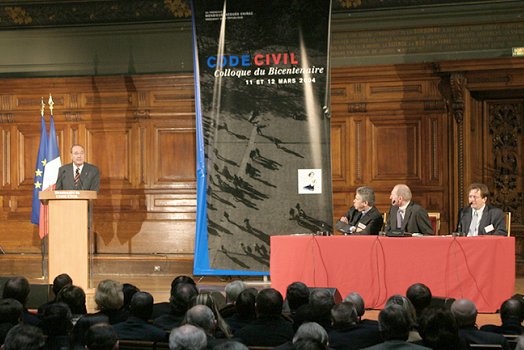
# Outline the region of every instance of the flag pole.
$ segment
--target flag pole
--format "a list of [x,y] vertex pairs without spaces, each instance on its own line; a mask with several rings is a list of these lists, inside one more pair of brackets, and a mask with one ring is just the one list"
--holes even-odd
[[[47,237],[43,238],[45,239],[41,239],[41,243],[42,263],[42,279],[46,281],[48,280],[48,272],[47,249],[48,251]],[[45,103],[42,95],[41,100],[41,107],[40,111],[41,113],[41,117],[45,119],[44,113],[45,111]]]

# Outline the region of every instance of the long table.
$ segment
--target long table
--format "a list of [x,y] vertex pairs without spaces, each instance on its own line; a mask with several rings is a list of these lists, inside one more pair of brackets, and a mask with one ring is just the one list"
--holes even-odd
[[271,237],[270,274],[272,287],[278,290],[284,295],[287,287],[291,282],[300,281],[311,287],[322,287],[337,288],[344,299],[349,292],[356,291],[362,295],[368,308],[381,309],[390,295],[399,294],[405,295],[407,289],[411,284],[419,282],[428,285],[434,296],[454,298],[466,298],[473,301],[480,312],[495,312],[504,300],[512,296],[515,286],[515,241],[513,237],[484,236],[474,237],[453,237],[435,236],[413,237],[351,236],[275,236]]

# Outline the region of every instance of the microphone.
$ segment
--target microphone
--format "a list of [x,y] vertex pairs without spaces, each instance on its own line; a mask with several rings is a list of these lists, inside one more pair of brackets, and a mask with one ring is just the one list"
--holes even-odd
[[466,208],[471,206],[471,204],[473,203],[469,202],[467,207],[461,208],[459,212],[459,218],[457,228],[457,232],[459,236],[465,235],[462,231],[462,221],[464,214],[464,213],[466,210]]

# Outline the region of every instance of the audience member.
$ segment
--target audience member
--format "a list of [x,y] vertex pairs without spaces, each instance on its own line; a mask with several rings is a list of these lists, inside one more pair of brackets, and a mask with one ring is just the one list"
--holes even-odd
[[22,318],[23,307],[21,303],[17,300],[10,298],[5,299],[0,299],[0,345],[2,345],[9,330],[21,322]]
[[31,325],[25,324],[19,324],[10,329],[6,336],[5,341],[2,348],[4,350],[39,350],[44,349],[45,345],[45,341],[44,336],[41,329],[37,327]]
[[240,280],[236,280],[229,283],[225,286],[226,305],[220,309],[220,314],[225,318],[232,316],[235,312],[235,303],[238,296],[242,291],[246,289],[246,286],[244,282]]
[[224,339],[217,339],[215,335],[215,331],[217,326],[217,322],[215,316],[213,312],[208,306],[199,304],[194,306],[187,311],[185,317],[184,323],[193,325],[202,329],[206,333],[207,343],[207,349],[213,349],[217,345],[225,341]]
[[141,290],[137,287],[133,285],[128,283],[124,283],[122,287],[124,296],[124,300],[122,309],[127,312],[129,312],[131,301],[132,298],[134,294],[140,291]]
[[491,324],[482,326],[479,330],[502,334],[515,335],[519,335],[524,333],[524,327],[522,326],[523,318],[523,306],[521,301],[516,299],[508,299],[502,303],[500,310],[501,325],[499,326]]
[[294,334],[292,324],[288,321],[282,318],[283,297],[278,291],[272,288],[267,288],[259,292],[256,298],[256,305],[257,319],[250,324],[237,331],[236,335],[246,346],[278,346],[292,339]]
[[30,285],[27,278],[20,276],[10,278],[5,282],[2,297],[3,299],[10,298],[14,299],[18,301],[23,305],[24,309],[22,315],[22,319],[24,323],[30,325],[39,326],[40,320],[37,316],[30,313],[26,307],[27,300],[30,293]]
[[87,314],[86,301],[86,297],[85,293],[81,287],[76,286],[72,285],[68,285],[61,289],[61,290],[56,298],[57,302],[62,302],[69,306],[72,314],[72,320],[73,326],[77,322],[79,318],[86,314]]
[[299,282],[293,282],[287,287],[286,294],[286,298],[285,303],[284,310],[290,314],[291,318],[293,318],[298,308],[309,303],[309,299],[310,293],[309,289],[305,283]]
[[154,325],[164,330],[169,331],[174,328],[179,326],[186,312],[189,308],[193,299],[198,295],[198,291],[195,285],[188,283],[180,283],[175,285],[174,289],[171,290],[170,302],[171,312],[154,319]]
[[151,294],[147,292],[136,292],[131,299],[130,306],[129,315],[126,321],[115,324],[113,328],[119,340],[137,340],[160,341],[167,341],[168,338],[166,333],[161,329],[153,325],[148,322],[151,318],[154,300]]
[[411,326],[411,321],[405,308],[397,304],[391,304],[379,312],[379,328],[384,342],[365,349],[375,350],[384,349],[430,349],[413,343],[407,342]]
[[300,340],[299,340],[293,344],[293,349],[296,350],[327,350],[328,348],[327,346],[323,344],[319,341],[315,339],[302,339]]
[[89,350],[118,350],[118,341],[116,333],[114,331],[112,326],[106,323],[102,323],[91,326],[86,333],[86,348]]
[[202,350],[206,349],[207,345],[207,338],[205,332],[201,329],[195,326],[188,324],[175,328],[171,332],[169,338],[169,350]]
[[301,324],[307,322],[316,322],[329,331],[331,324],[331,309],[335,304],[333,296],[327,289],[316,289],[311,292],[309,299],[309,303],[300,307],[296,312],[294,318],[294,329],[298,329]]
[[524,337],[522,336],[520,336],[517,341],[517,342],[516,346],[514,350],[524,350]]
[[52,288],[52,289],[54,296],[53,300],[49,301],[38,308],[38,313],[40,316],[43,312],[43,309],[49,305],[55,302],[59,293],[63,287],[74,284],[71,278],[68,274],[64,273],[55,277],[53,281]]
[[219,344],[214,347],[214,350],[249,350],[249,348],[245,345],[240,342],[231,340],[226,341]]
[[193,301],[192,305],[204,305],[208,306],[213,313],[215,318],[217,327],[215,336],[218,338],[232,338],[232,332],[229,326],[220,313],[217,306],[215,301],[212,295],[207,293],[201,293],[196,296]]
[[308,322],[302,324],[298,329],[295,334],[292,340],[274,348],[274,350],[290,350],[294,349],[294,344],[303,340],[309,339],[318,341],[322,344],[327,347],[329,342],[329,338],[327,333],[325,329],[317,323],[313,322]]
[[87,314],[81,317],[74,326],[73,335],[75,344],[85,345],[85,341],[84,337],[86,332],[93,324],[104,323],[114,324],[125,321],[127,317],[127,313],[124,313],[121,309],[123,305],[123,295],[122,284],[113,280],[103,280],[98,285],[95,292],[95,301],[98,312],[93,314]]
[[69,308],[66,304],[58,302],[50,304],[43,308],[41,327],[45,335],[47,336],[46,341],[46,348],[49,350],[66,350],[71,348],[71,333],[73,326],[71,319],[71,312]]
[[434,350],[467,350],[468,347],[465,341],[459,337],[457,323],[450,310],[440,306],[429,306],[423,310],[420,316],[419,332],[423,340],[422,344]]
[[420,342],[422,339],[420,335],[417,330],[417,324],[416,313],[415,309],[410,301],[405,297],[401,295],[393,295],[387,300],[385,305],[386,307],[390,305],[395,304],[399,305],[404,308],[408,316],[408,319],[410,323],[410,330],[409,335],[407,341],[410,342]]
[[[153,308],[153,313],[152,318],[155,319],[161,316],[167,314],[171,314],[172,310],[171,302],[161,302],[155,304]],[[179,275],[173,279],[171,283],[170,296],[174,294],[176,289],[179,284],[192,284],[196,289],[196,284],[194,280],[189,276],[183,275]]]
[[252,288],[248,288],[243,291],[239,295],[235,304],[235,313],[231,316],[229,318],[225,319],[234,335],[237,331],[250,323],[256,319],[255,301],[257,293],[256,289]]
[[345,301],[334,306],[331,310],[332,328],[329,332],[329,347],[338,350],[355,350],[360,349],[380,343],[381,339],[378,328],[366,327],[358,323],[358,317],[357,312],[353,304],[349,301]]
[[356,310],[358,318],[358,323],[364,326],[369,327],[375,329],[378,333],[378,321],[374,320],[366,319],[362,318],[365,313],[365,303],[362,297],[359,293],[355,292],[350,292],[343,301],[351,302],[354,306]]
[[431,302],[432,298],[432,294],[429,288],[425,284],[417,283],[412,285],[408,288],[406,292],[406,296],[410,301],[414,307],[416,312],[417,318],[417,324],[423,310],[429,306]]
[[468,344],[498,344],[503,346],[503,349],[508,350],[509,348],[507,341],[502,335],[494,333],[479,330],[476,326],[477,310],[475,305],[472,301],[465,299],[459,299],[454,301],[451,307],[451,311],[456,320],[459,331],[459,336]]

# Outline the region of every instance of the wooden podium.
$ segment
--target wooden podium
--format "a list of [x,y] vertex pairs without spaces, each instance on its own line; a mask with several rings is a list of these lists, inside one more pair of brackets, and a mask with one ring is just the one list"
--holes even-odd
[[74,285],[80,286],[86,291],[89,287],[89,202],[97,197],[96,191],[87,191],[66,190],[62,191],[43,191],[39,193],[39,198],[43,204],[47,204],[49,208],[48,264],[48,276],[50,285],[57,275],[64,273],[68,273],[73,280]]

